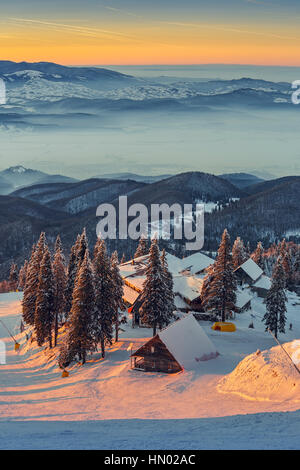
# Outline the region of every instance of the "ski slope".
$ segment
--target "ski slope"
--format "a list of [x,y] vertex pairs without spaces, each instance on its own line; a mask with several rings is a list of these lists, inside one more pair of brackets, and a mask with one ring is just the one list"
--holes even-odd
[[[263,351],[276,345],[272,337],[265,331],[261,319],[265,308],[260,298],[253,298],[251,311],[238,315],[235,321],[237,328],[236,333],[222,333],[211,330],[209,321],[200,323],[220,354],[216,359],[197,363],[196,369],[173,375],[136,371],[130,369],[130,351],[138,348],[151,334],[151,330],[140,328],[132,329],[130,322],[121,334],[120,341],[110,348],[104,361],[98,353],[91,356],[85,366],[74,365],[68,369],[70,373],[69,378],[62,378],[54,356],[57,352],[39,348],[19,333],[20,315],[20,294],[0,294],[0,317],[21,342],[21,349],[16,354],[13,342],[0,324],[0,339],[4,340],[7,348],[7,363],[0,366],[0,448],[164,448],[168,449],[197,448],[299,448],[300,436],[299,412],[300,404],[297,396],[273,398],[269,396],[253,399],[233,393],[223,393],[218,385],[246,357],[259,349]],[[289,297],[287,326],[292,323],[293,329],[280,337],[281,342],[287,343],[300,338],[299,298],[291,293]],[[283,355],[281,365],[286,371],[291,366]],[[280,432],[284,423],[290,423],[284,436]],[[255,328],[247,328],[252,320]],[[219,435],[218,442],[213,438]]]

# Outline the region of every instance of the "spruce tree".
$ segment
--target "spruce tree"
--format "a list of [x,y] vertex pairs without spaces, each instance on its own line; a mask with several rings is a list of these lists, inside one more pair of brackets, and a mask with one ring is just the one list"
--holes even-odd
[[16,291],[18,286],[18,281],[19,277],[18,268],[16,264],[14,263],[12,263],[10,270],[9,281],[10,285],[10,289],[13,291]]
[[19,289],[23,291],[26,285],[26,279],[28,266],[28,262],[29,261],[25,260],[24,264],[21,268],[19,272],[18,286],[18,290]]
[[77,270],[79,270],[82,262],[83,262],[85,255],[85,254],[88,249],[88,242],[86,233],[86,229],[84,228],[79,240],[78,246],[76,251],[77,261]]
[[163,249],[161,256],[162,272],[165,285],[165,306],[164,310],[161,315],[160,320],[158,325],[160,329],[164,328],[166,326],[170,323],[175,319],[174,312],[176,309],[174,302],[173,277],[168,268],[167,258],[165,249]]
[[253,256],[251,256],[254,262],[263,270],[264,270],[264,250],[261,242],[258,242],[256,249],[252,255]]
[[216,261],[215,262],[210,273],[211,279],[205,293],[205,297],[203,300],[204,304],[209,311],[211,311],[224,322],[230,312],[235,308],[236,298],[237,281],[233,271],[233,267],[230,243],[230,237],[228,231],[225,229],[223,234]]
[[36,305],[34,319],[34,327],[38,345],[42,346],[45,341],[49,341],[49,347],[52,348],[52,332],[54,316],[54,298],[55,294],[54,285],[54,279],[51,261],[51,256],[48,247],[45,247],[44,255],[41,263],[39,275],[39,280],[36,298]]
[[137,257],[143,256],[147,254],[148,254],[149,250],[148,249],[148,242],[146,238],[142,236],[139,241],[139,243],[136,251],[134,255],[134,258],[139,258]]
[[67,273],[67,283],[65,295],[65,313],[66,319],[68,318],[72,305],[72,301],[74,285],[77,272],[78,271],[77,266],[78,266],[77,261],[77,252],[80,240],[78,237],[76,243],[72,246],[69,258],[69,261]]
[[89,257],[88,250],[86,250],[84,259],[79,270],[75,280],[73,293],[72,306],[69,319],[69,326],[65,341],[61,348],[59,359],[59,363],[61,367],[65,367],[72,361],[76,359],[85,363],[88,352],[95,350],[94,329],[95,303],[95,299],[94,278],[92,266]]
[[65,264],[65,259],[62,251],[62,247],[59,235],[56,240],[55,247],[55,252],[53,265],[54,283],[55,296],[54,309],[54,314],[55,318],[54,323],[54,344],[56,347],[57,343],[58,329],[65,319],[66,299],[65,292],[66,294],[67,278]]
[[119,328],[120,322],[120,318],[119,310],[125,311],[125,305],[123,299],[123,281],[120,272],[118,264],[118,254],[116,250],[112,255],[111,260],[111,272],[113,284],[113,293],[112,298],[114,314],[113,317],[113,322],[115,326],[115,341],[118,341]]
[[291,289],[293,284],[293,276],[292,261],[289,250],[287,249],[283,256],[281,258],[281,262],[284,272],[285,276],[286,286],[287,289]]
[[96,342],[100,342],[102,354],[102,357],[105,357],[105,345],[112,345],[113,331],[113,325],[115,317],[114,285],[111,271],[110,260],[107,254],[106,247],[104,240],[99,240],[95,254],[94,262],[95,288],[95,322],[94,327]]
[[211,264],[206,270],[206,274],[203,280],[203,282],[201,292],[201,305],[205,312],[207,310],[210,297],[209,295],[210,289],[211,284],[214,278],[214,264]]
[[266,327],[266,332],[269,328],[273,332],[276,338],[278,337],[278,332],[285,333],[286,314],[286,305],[287,299],[285,291],[285,275],[284,270],[282,264],[282,260],[281,256],[279,256],[273,272],[272,279],[272,284],[270,289],[268,292],[265,303],[266,303],[266,312],[263,318],[263,322],[265,323]]
[[238,236],[233,245],[232,252],[233,267],[236,269],[240,266],[246,261],[247,261],[247,256],[245,247],[243,242],[240,237],[239,238]]
[[147,268],[146,269],[146,278],[141,296],[141,300],[142,304],[140,308],[140,312],[142,320],[145,323],[152,326],[153,330],[153,336],[157,335],[156,334],[157,327],[164,323],[165,305],[165,288],[166,290],[165,278],[161,262],[157,240],[153,239],[150,250]]
[[39,239],[36,246],[37,258],[38,263],[41,265],[47,246],[47,242],[45,232],[41,232]]
[[39,276],[40,264],[38,261],[36,246],[37,245],[33,245],[30,261],[29,261],[28,265],[26,278],[26,282],[23,295],[22,306],[23,314],[22,312],[24,322],[29,325],[34,325],[34,319],[36,299],[37,292],[39,280]]

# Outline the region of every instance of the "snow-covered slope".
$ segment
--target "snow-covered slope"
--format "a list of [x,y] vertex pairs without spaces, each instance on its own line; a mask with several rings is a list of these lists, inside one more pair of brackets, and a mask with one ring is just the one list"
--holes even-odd
[[[287,397],[278,403],[271,394],[268,401],[251,400],[235,394],[222,393],[218,388],[220,381],[234,370],[243,359],[257,350],[268,350],[274,346],[274,340],[264,329],[261,319],[264,307],[260,299],[254,298],[252,311],[238,315],[235,321],[238,330],[234,333],[222,333],[211,330],[211,322],[200,322],[203,329],[215,345],[220,354],[216,359],[198,363],[193,370],[173,375],[136,371],[130,369],[130,354],[151,336],[151,330],[143,328],[132,329],[129,322],[117,343],[110,347],[105,361],[97,353],[90,357],[85,366],[73,365],[69,368],[70,376],[63,379],[55,357],[58,351],[49,351],[46,347],[39,349],[35,342],[26,341],[25,333],[19,335],[18,330],[20,322],[20,294],[1,294],[0,299],[0,317],[11,330],[21,344],[21,350],[17,354],[13,349],[13,343],[4,329],[0,325],[0,338],[5,340],[7,351],[7,364],[0,366],[0,436],[5,435],[5,447],[22,445],[29,449],[44,446],[50,448],[80,448],[80,437],[91,421],[94,430],[108,429],[105,441],[83,438],[87,448],[103,448],[114,447],[113,432],[117,441],[116,448],[126,448],[122,426],[118,428],[119,419],[128,424],[129,448],[133,439],[137,448],[146,448],[148,444],[140,438],[155,428],[155,420],[163,420],[164,429],[169,432],[177,419],[173,434],[161,442],[150,438],[150,447],[162,445],[166,448],[178,448],[187,446],[187,439],[181,437],[192,428],[189,419],[193,418],[194,426],[189,439],[195,448],[297,448],[295,437],[300,432],[293,419],[294,414],[278,413],[299,410],[299,402]],[[291,293],[287,317],[294,327],[280,338],[283,342],[300,339],[300,322],[298,318],[299,298]],[[38,422],[22,426],[11,421],[50,421],[49,427],[44,425],[43,435],[45,439],[42,443],[33,436],[30,442],[26,438],[27,429],[40,429]],[[73,433],[74,440],[62,442],[59,434],[67,431]],[[257,425],[261,437],[271,426],[273,439],[265,438],[257,439]],[[213,430],[221,432],[224,440],[217,443],[213,436]],[[283,367],[286,358],[275,355],[278,367]],[[235,438],[229,442],[225,435],[233,428]],[[286,431],[284,439],[279,439],[281,426],[284,422]],[[254,320],[254,329],[247,328],[251,320]],[[82,429],[78,425],[70,421],[81,421]],[[273,361],[273,351],[268,360]],[[13,431],[16,439],[12,445]]]
[[[225,377],[219,384],[219,390],[226,393],[233,393],[257,401],[272,401],[281,403],[287,401],[300,403],[300,374],[295,367],[300,366],[300,339],[281,345],[262,352],[258,350],[254,353],[246,357],[229,376]],[[287,352],[291,359],[286,354]]]

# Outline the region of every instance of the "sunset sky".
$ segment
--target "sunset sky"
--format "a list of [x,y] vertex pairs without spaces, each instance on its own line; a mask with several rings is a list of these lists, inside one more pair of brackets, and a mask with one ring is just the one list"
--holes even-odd
[[31,0],[11,0],[1,4],[0,34],[1,60],[53,61],[68,65],[73,64],[103,65],[114,64],[196,64],[211,63],[275,65],[300,65],[300,0],[294,0],[83,0],[53,0],[49,1]]

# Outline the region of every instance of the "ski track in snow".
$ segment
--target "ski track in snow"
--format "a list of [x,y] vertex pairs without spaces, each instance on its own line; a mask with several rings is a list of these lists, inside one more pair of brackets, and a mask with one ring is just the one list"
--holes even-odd
[[[7,349],[7,365],[0,365],[0,448],[77,448],[126,449],[130,448],[153,449],[274,448],[299,448],[300,424],[299,402],[291,400],[273,401],[250,400],[235,394],[221,393],[218,389],[219,382],[236,367],[241,360],[258,349],[262,351],[275,346],[273,339],[264,329],[261,319],[265,308],[261,300],[255,297],[252,302],[252,311],[237,315],[237,333],[228,334],[212,331],[208,322],[200,323],[221,354],[218,358],[197,364],[197,370],[187,371],[174,375],[156,374],[130,370],[130,349],[136,350],[145,337],[151,337],[151,331],[143,328],[131,329],[130,322],[126,327],[119,342],[109,349],[106,359],[102,360],[98,354],[91,355],[85,367],[75,365],[69,368],[70,376],[63,379],[54,359],[49,358],[49,351],[40,352],[37,348],[27,344],[24,335],[18,334],[21,308],[20,302],[21,294],[0,294],[0,317],[21,343],[20,353],[15,353],[12,340],[0,324],[0,338],[5,341]],[[280,337],[281,341],[285,342],[300,338],[299,298],[292,294],[289,301],[287,325],[293,322],[293,329]],[[254,330],[247,327],[254,320]]]

